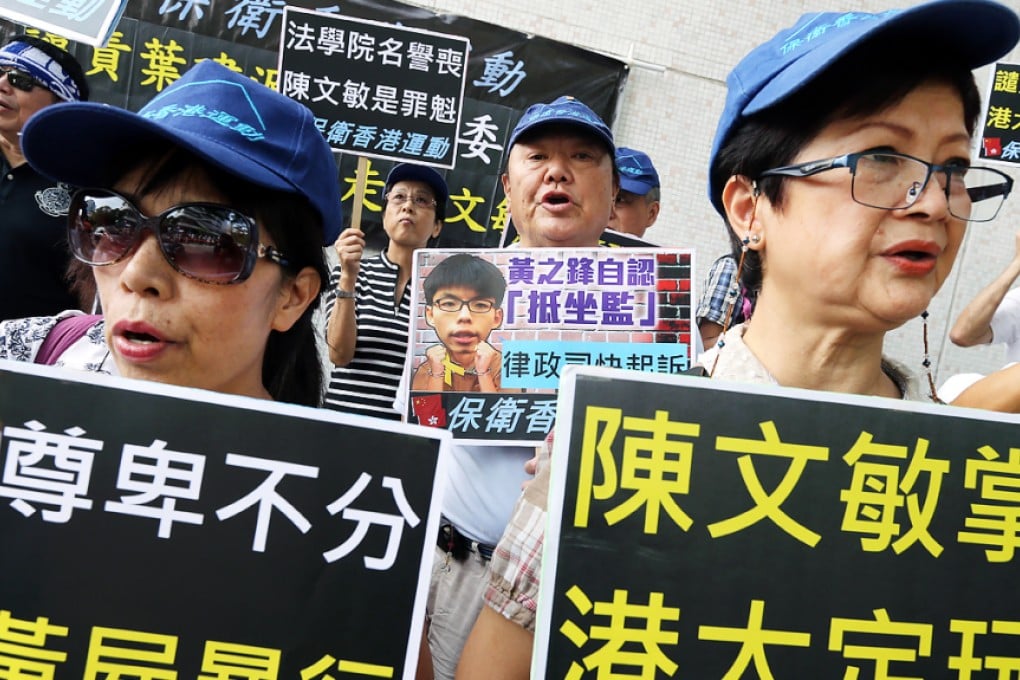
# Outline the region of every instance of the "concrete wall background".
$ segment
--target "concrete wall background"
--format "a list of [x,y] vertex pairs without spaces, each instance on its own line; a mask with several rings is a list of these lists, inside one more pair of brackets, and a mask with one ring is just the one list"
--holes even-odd
[[[663,182],[660,220],[645,236],[659,244],[695,248],[694,275],[699,285],[712,261],[729,248],[724,227],[706,197],[706,173],[712,137],[725,99],[725,76],[746,52],[808,11],[878,11],[917,4],[913,2],[858,0],[745,0],[738,2],[686,0],[641,0],[629,4],[590,0],[416,0],[412,3],[440,13],[459,14],[616,56],[632,64],[617,120],[611,124],[618,144],[645,150],[652,156]],[[969,227],[954,273],[930,306],[930,346],[938,384],[959,371],[994,371],[1003,361],[1002,346],[962,349],[951,345],[946,334],[961,309],[999,273],[1015,252],[1015,233],[1020,227],[1020,196],[1015,192],[994,222]],[[920,372],[922,349],[921,324],[919,319],[887,336],[886,352]],[[976,72],[979,89],[984,92],[992,69],[986,67]],[[1016,62],[1020,57],[1018,49],[1002,61]],[[1005,3],[1020,12],[1020,0]],[[563,83],[563,94],[570,94],[570,83]],[[1019,181],[1020,173],[1002,167]]]

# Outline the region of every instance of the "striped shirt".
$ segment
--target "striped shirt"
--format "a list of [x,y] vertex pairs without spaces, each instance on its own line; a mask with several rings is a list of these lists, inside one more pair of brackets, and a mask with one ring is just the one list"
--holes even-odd
[[[401,415],[392,406],[404,367],[409,335],[410,299],[410,285],[406,286],[398,309],[393,306],[399,269],[382,251],[378,256],[362,261],[355,285],[355,317],[357,325],[356,345],[353,360],[345,367],[333,367],[323,407],[345,412],[399,420]],[[332,272],[326,310],[328,320],[335,304],[341,268],[338,264]]]

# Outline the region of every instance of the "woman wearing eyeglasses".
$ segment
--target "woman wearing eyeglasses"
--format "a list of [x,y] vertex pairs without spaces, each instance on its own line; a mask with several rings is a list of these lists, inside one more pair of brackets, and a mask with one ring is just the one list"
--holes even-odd
[[402,416],[393,405],[406,357],[411,297],[409,282],[411,276],[413,251],[435,242],[442,228],[448,194],[446,182],[438,172],[426,166],[403,163],[395,166],[388,175],[384,187],[383,227],[388,238],[386,248],[374,257],[364,260],[365,234],[358,228],[345,228],[334,245],[339,262],[332,272],[327,303],[326,337],[331,361],[334,365],[324,403],[326,407],[351,413],[398,420]]
[[[797,23],[751,51],[729,75],[726,101],[710,156],[709,197],[727,225],[740,267],[734,284],[759,293],[749,322],[728,330],[700,361],[713,378],[900,399],[935,399],[934,388],[922,389],[910,371],[882,357],[884,334],[921,315],[950,272],[968,222],[992,220],[1012,185],[1008,177],[994,170],[970,167],[970,150],[979,111],[979,98],[971,70],[1009,53],[1020,36],[1020,20],[1013,11],[991,0],[936,0],[912,8],[881,13],[835,12],[804,14]],[[539,464],[539,472],[520,500],[492,559],[486,603],[462,655],[456,678],[528,678],[538,590],[550,464]]]
[[998,170],[971,165],[970,149],[981,106],[971,69],[996,59],[1016,44],[1018,25],[1015,13],[995,2],[949,0],[881,14],[837,13],[805,15],[797,24],[751,52],[730,75],[727,104],[716,135],[710,171],[710,199],[726,221],[737,257],[743,254],[742,281],[746,289],[759,291],[753,319],[727,332],[720,347],[702,360],[712,376],[848,393],[937,400],[931,379],[921,388],[906,369],[882,358],[884,334],[923,314],[951,270],[967,225],[993,219],[1012,187],[1012,179]]
[[[330,151],[306,107],[212,61],[201,62],[136,113],[98,104],[69,104],[40,111],[27,125],[21,141],[28,161],[42,174],[81,187],[71,200],[68,240],[74,256],[92,266],[104,317],[87,329],[55,360],[58,365],[241,395],[314,405],[321,401],[322,371],[316,348],[312,314],[328,276],[322,246],[333,241],[342,221],[335,165]],[[0,357],[32,362],[59,318],[29,319],[0,325]]]

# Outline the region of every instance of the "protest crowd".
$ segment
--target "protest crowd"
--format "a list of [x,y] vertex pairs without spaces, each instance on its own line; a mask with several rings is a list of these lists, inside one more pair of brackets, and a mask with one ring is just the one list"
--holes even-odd
[[[927,309],[951,276],[967,232],[997,218],[1014,184],[1009,173],[974,155],[984,104],[974,70],[1004,59],[1020,41],[1020,15],[997,0],[927,0],[895,12],[845,12],[838,2],[820,3],[731,65],[714,139],[690,141],[710,148],[706,196],[730,250],[699,254],[711,267],[703,281],[693,275],[684,243],[665,243],[655,226],[671,208],[670,189],[656,168],[657,150],[626,147],[617,130],[566,85],[556,96],[530,102],[507,120],[498,183],[514,239],[480,249],[450,236],[458,184],[446,165],[398,158],[368,198],[364,184],[350,187],[357,201],[377,201],[379,228],[348,211],[336,147],[318,115],[295,98],[212,60],[199,61],[159,93],[128,108],[90,100],[89,80],[76,56],[23,25],[0,46],[0,368],[22,362],[212,392],[357,416],[338,422],[405,433],[404,424],[441,428],[471,403],[488,408],[534,395],[519,379],[521,348],[555,352],[553,337],[620,350],[630,343],[683,345],[679,370],[646,369],[643,380],[666,372],[763,399],[786,387],[800,399],[869,405],[888,411],[948,409],[959,418],[1007,418],[1020,409],[1020,231],[1008,266],[962,311],[949,336],[959,346],[1006,343],[1008,360],[1000,370],[936,380],[937,344],[929,342]],[[567,532],[554,518],[567,512],[559,479],[583,429],[562,413],[536,437],[453,436],[443,442],[442,499],[430,521],[407,529],[433,531],[425,539],[410,647],[419,649],[403,677],[469,680],[538,677],[654,677],[600,674],[648,641],[635,640],[611,663],[591,654],[564,675],[542,651],[560,633],[579,647],[596,638],[549,628],[551,579],[565,577],[548,550]],[[659,324],[593,338],[562,322],[522,325],[523,308],[533,313],[561,287],[564,300],[635,300],[640,286],[649,284],[647,314],[666,307],[662,283],[613,286],[609,275],[542,287],[522,273],[524,261],[569,269],[579,262],[609,262],[617,250],[636,262],[687,262],[684,302],[671,336]],[[924,358],[909,366],[887,354],[886,336],[915,319],[924,319]],[[591,443],[604,475],[590,495],[642,472],[609,466],[607,449]],[[0,670],[5,656],[6,603],[0,598]],[[583,303],[558,308],[585,318]]]

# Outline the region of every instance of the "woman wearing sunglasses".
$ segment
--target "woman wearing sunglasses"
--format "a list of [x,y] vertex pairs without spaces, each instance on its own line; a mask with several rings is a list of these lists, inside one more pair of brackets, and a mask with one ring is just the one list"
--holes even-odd
[[[897,399],[936,400],[932,384],[922,386],[909,370],[882,357],[884,334],[921,315],[950,272],[967,226],[993,219],[1012,185],[1011,178],[993,169],[970,166],[970,149],[981,104],[971,70],[1009,53],[1020,36],[1020,21],[1013,11],[991,0],[937,0],[911,8],[880,13],[848,12],[811,13],[750,52],[729,75],[727,97],[710,156],[709,198],[726,223],[740,265],[734,284],[758,293],[751,320],[726,331],[700,361],[713,378]],[[458,668],[457,678],[527,678],[534,627],[550,464],[541,463],[534,483],[527,488],[494,554],[486,600]]]
[[[235,394],[312,405],[320,404],[323,379],[311,317],[328,275],[322,246],[334,241],[342,222],[337,171],[332,155],[307,108],[209,60],[196,66],[136,113],[98,104],[70,104],[39,112],[25,128],[22,143],[29,162],[44,175],[81,187],[72,197],[68,229],[68,242],[75,257],[92,267],[104,316],[56,359],[59,365]],[[38,318],[0,324],[0,357],[32,362],[49,333],[59,318]]]

